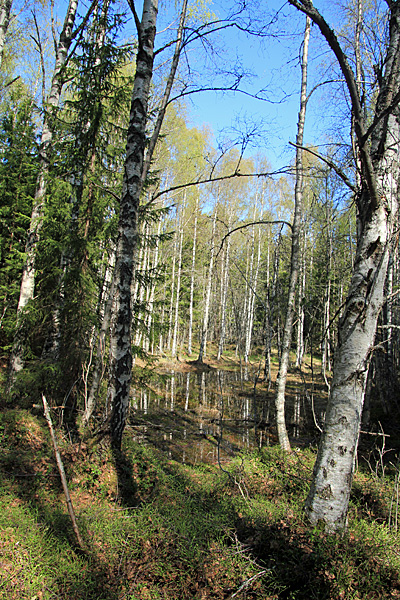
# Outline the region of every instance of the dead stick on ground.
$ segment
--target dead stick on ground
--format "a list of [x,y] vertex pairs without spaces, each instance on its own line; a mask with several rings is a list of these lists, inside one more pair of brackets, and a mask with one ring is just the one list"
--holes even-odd
[[67,482],[65,472],[56,439],[48,405],[47,401],[44,395],[42,393],[42,398],[44,409],[44,415],[48,424],[57,464],[61,479],[69,514],[79,547],[83,550],[85,549],[84,545],[76,520],[75,514],[70,496]]
[[255,580],[259,577],[267,573],[267,570],[262,570],[251,577],[242,584],[236,592],[229,596],[228,600],[232,600]]

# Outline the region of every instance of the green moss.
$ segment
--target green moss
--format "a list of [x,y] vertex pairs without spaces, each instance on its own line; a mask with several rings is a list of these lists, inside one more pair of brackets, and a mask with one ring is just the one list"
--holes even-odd
[[137,445],[126,436],[123,454],[116,458],[109,451],[71,444],[59,430],[58,435],[79,525],[88,550],[86,554],[78,551],[67,512],[44,422],[26,411],[4,411],[0,420],[2,439],[0,505],[0,550],[1,574],[0,599],[121,600],[190,600],[235,598],[260,599],[380,599],[400,597],[400,557],[398,551],[399,536],[394,529],[394,508],[390,509],[396,477],[377,478],[367,473],[357,473],[353,491],[348,530],[344,535],[332,536],[308,527],[303,514],[303,504],[308,489],[315,453],[306,449],[286,455],[275,447],[240,455],[222,469],[212,465],[187,466],[167,459],[155,450]]

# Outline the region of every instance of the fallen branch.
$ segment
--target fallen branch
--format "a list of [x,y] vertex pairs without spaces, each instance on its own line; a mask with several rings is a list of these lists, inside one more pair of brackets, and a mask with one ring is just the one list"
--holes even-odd
[[51,418],[48,403],[43,393],[42,398],[44,409],[44,415],[48,425],[52,442],[57,464],[61,479],[68,510],[69,514],[76,537],[79,547],[83,550],[85,550],[84,544],[78,527],[72,502],[69,492],[67,481],[60,453],[58,447]]
[[228,600],[232,600],[246,588],[255,580],[259,577],[263,575],[268,571],[266,570],[262,570],[251,577],[244,582],[243,583],[236,592],[231,595]]

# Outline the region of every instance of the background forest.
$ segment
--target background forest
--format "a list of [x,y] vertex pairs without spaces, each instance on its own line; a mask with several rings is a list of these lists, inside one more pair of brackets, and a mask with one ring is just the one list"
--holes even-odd
[[[92,385],[97,385],[98,359],[104,381],[108,367],[108,334],[113,308],[111,304],[123,172],[136,43],[122,37],[129,7],[109,3],[97,6],[76,25],[78,32],[56,83],[61,92],[56,106],[51,102],[52,78],[51,35],[56,36],[56,23],[45,28],[48,6],[27,7],[12,19],[3,58],[1,293],[1,347],[5,358],[12,352],[17,330],[23,330],[23,351],[18,370],[18,392],[32,397],[43,392],[63,403],[66,394],[80,412],[88,405]],[[169,101],[138,215],[138,246],[132,294],[133,352],[141,357],[167,354],[175,358],[182,351],[195,358],[207,355],[206,340],[218,346],[218,357],[231,345],[246,364],[253,347],[280,346],[284,321],[290,267],[291,223],[294,201],[294,162],[273,171],[264,152],[255,151],[261,134],[255,129],[236,132],[236,138],[225,136],[218,145],[208,127],[193,127],[184,99],[197,86],[185,64],[176,78],[175,102]],[[330,369],[336,322],[348,288],[356,239],[354,208],[351,195],[334,169],[311,154],[304,155],[304,209],[301,221],[301,266],[296,301],[296,364],[300,364],[305,351],[322,352],[324,371]],[[30,247],[34,253],[34,287],[27,301],[20,302],[21,277]],[[201,29],[215,27],[206,8],[199,7],[191,17],[187,37]],[[151,92],[150,119],[164,91],[166,65],[159,66]],[[350,149],[331,141],[328,151],[347,161]],[[37,180],[44,176],[45,194],[36,217]],[[225,89],[236,88],[238,80],[225,82]],[[240,77],[226,65],[227,77]],[[28,43],[30,70],[24,64]]]
[[[108,501],[148,502],[160,480],[168,489],[168,469],[137,447],[129,461],[124,454],[132,440],[121,441],[130,415],[131,388],[147,388],[160,364],[203,371],[230,361],[236,365],[256,397],[257,384],[275,399],[274,435],[289,456],[291,448],[285,422],[285,389],[288,372],[297,372],[300,392],[308,395],[308,377],[318,379],[321,398],[330,395],[325,431],[306,504],[311,522],[325,521],[328,533],[345,528],[360,427],[378,443],[372,473],[385,476],[385,437],[396,449],[398,436],[400,347],[397,190],[399,137],[400,19],[397,1],[322,3],[321,14],[308,0],[280,3],[168,3],[102,0],[61,2],[0,0],[0,347],[2,362],[3,431],[13,439],[14,410],[29,420],[46,397],[58,422],[63,458],[72,465],[75,446],[99,466],[99,485],[88,482],[93,472],[75,480]],[[232,535],[240,558],[247,561],[246,539],[260,559],[256,577],[246,561],[247,581],[270,582],[247,597],[237,580],[207,592],[198,581],[185,591],[133,591],[129,572],[118,596],[104,590],[104,598],[253,598],[302,598],[300,577],[292,597],[287,572],[271,584],[257,515],[248,513]],[[261,450],[258,458],[245,468],[234,462],[228,483],[249,503],[253,482],[274,462],[296,478],[295,459]],[[330,518],[314,502],[326,492],[326,469],[346,454],[342,485],[333,473],[327,500],[336,495],[335,486],[348,491],[337,513]],[[317,598],[389,597],[391,576],[376,590],[338,596],[357,579],[335,588],[327,575],[323,573]],[[394,527],[392,505],[398,502],[398,470],[394,452],[390,455],[396,500],[388,483],[391,510],[382,508],[377,486],[370,515],[391,524],[397,535],[397,507]],[[240,102],[240,113],[221,117],[224,128],[216,133],[203,111],[230,113]],[[105,492],[106,461],[113,463],[120,492]],[[338,431],[332,415],[340,407],[339,395],[355,414],[342,409],[347,426]],[[84,596],[82,589],[56,597],[102,598],[96,582]],[[240,511],[217,489],[221,515]],[[323,535],[320,550],[329,564],[334,553]],[[344,444],[324,456],[330,435]],[[304,454],[304,478],[309,483],[312,459]],[[308,545],[297,520],[298,549]],[[314,441],[321,430],[317,418],[309,437]],[[140,487],[129,489],[132,467]],[[211,492],[199,489],[196,507]],[[298,491],[288,490],[287,507]],[[37,425],[26,423],[20,429],[34,431]],[[317,471],[324,472],[322,493]],[[279,532],[279,553],[286,543]],[[302,503],[308,485],[301,483]],[[353,371],[344,376],[343,364]],[[11,469],[10,453],[4,464]]]

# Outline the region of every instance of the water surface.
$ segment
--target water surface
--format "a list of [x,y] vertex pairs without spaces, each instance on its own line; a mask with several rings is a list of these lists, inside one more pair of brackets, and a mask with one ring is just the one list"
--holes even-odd
[[[130,419],[129,428],[135,440],[143,444],[151,444],[163,450],[172,459],[191,464],[224,462],[242,449],[254,449],[277,442],[274,418],[274,391],[270,391],[260,382],[254,385],[256,375],[248,373],[246,382],[242,380],[239,372],[213,370],[183,373],[171,371],[149,386],[134,389],[132,401],[133,415]],[[313,401],[309,393],[296,393],[288,388],[286,412],[288,431],[294,445],[303,445],[315,440],[316,429],[314,421],[322,423],[326,400]]]

